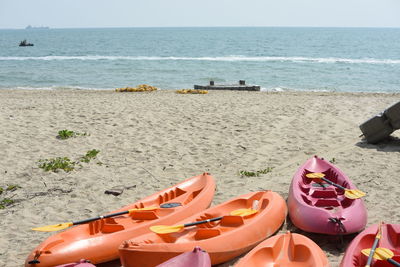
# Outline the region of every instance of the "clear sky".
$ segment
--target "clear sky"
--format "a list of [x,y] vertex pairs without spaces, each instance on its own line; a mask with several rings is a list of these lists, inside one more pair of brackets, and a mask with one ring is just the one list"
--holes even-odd
[[0,0],[0,28],[24,28],[28,25],[37,26],[48,26],[52,28],[107,27],[155,27],[218,26],[286,26],[341,27],[400,27],[400,0]]

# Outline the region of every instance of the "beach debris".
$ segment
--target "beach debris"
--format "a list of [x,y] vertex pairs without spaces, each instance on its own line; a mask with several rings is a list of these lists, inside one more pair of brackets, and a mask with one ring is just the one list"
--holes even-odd
[[125,188],[119,187],[115,187],[110,189],[105,191],[104,193],[106,194],[110,194],[116,196],[118,196],[123,193],[124,189]]
[[[58,196],[62,194],[68,194],[74,191],[71,188],[67,189],[65,189],[56,187],[54,188],[50,188],[46,190],[48,191],[30,192],[28,193],[25,199],[29,199],[29,200],[37,197],[46,196]],[[71,197],[76,197],[76,195],[71,193]]]
[[388,138],[394,131],[400,129],[400,102],[397,102],[389,107],[379,114],[362,123],[359,127],[363,134],[359,137],[364,137],[368,143],[374,144],[384,140]]
[[176,90],[176,93],[183,94],[208,94],[208,91],[207,90],[191,89],[183,89],[179,90]]
[[158,88],[156,87],[145,84],[141,84],[136,87],[130,87],[120,88],[116,88],[116,92],[149,92],[158,90]]
[[133,185],[129,186],[117,186],[113,187],[110,189],[105,191],[104,193],[106,194],[110,194],[116,196],[120,195],[121,194],[122,194],[125,189],[129,190],[130,189],[135,188],[138,186],[136,185]]

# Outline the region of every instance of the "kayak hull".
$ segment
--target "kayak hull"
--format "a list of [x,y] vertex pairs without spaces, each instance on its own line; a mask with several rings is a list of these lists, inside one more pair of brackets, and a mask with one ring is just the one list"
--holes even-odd
[[[124,267],[152,267],[181,253],[192,250],[195,246],[199,246],[203,249],[207,251],[210,256],[212,265],[228,261],[248,251],[267,237],[272,235],[280,228],[284,221],[287,213],[287,208],[284,199],[276,193],[271,191],[260,191],[246,194],[232,199],[222,204],[210,208],[173,225],[179,225],[190,222],[200,221],[223,216],[222,220],[184,228],[181,232],[169,234],[162,234],[160,235],[153,233],[142,235],[127,241],[123,242],[119,249],[121,262]],[[228,215],[235,210],[252,208],[255,203],[259,212],[248,217],[234,216]]]
[[350,189],[356,189],[347,176],[338,168],[329,162],[315,156],[302,165],[295,174],[291,183],[288,199],[289,216],[295,226],[307,232],[311,232],[332,235],[344,235],[358,232],[364,229],[367,221],[367,213],[364,202],[361,198],[357,199],[349,199],[345,197],[343,190],[326,183],[318,183],[313,179],[307,178],[306,174],[314,172],[320,172],[324,173],[327,179],[344,187]]
[[209,256],[207,252],[202,250],[200,247],[196,247],[192,250],[194,251],[186,252],[171,259],[159,265],[156,266],[158,267],[211,267],[211,261]]
[[[340,264],[340,267],[363,267],[366,265],[368,257],[362,254],[361,251],[372,247],[378,230],[378,224],[374,224],[369,227],[357,235],[348,246]],[[378,247],[387,248],[394,252],[394,256],[392,259],[400,263],[400,224],[384,224],[383,222],[381,231],[382,236],[379,240]],[[373,260],[371,266],[378,267],[389,267],[393,266],[389,262],[385,261],[381,261]]]
[[[160,208],[153,211],[139,211],[128,214],[118,216],[94,221],[86,224],[78,225],[49,237],[32,251],[27,258],[25,264],[26,267],[43,267],[60,265],[70,262],[77,262],[81,259],[86,259],[95,264],[114,260],[118,258],[118,247],[123,241],[139,234],[143,234],[149,232],[149,227],[153,225],[164,224],[170,224],[190,216],[209,207],[215,192],[215,182],[211,175],[206,173],[190,178],[181,183],[161,191],[130,205],[124,207],[110,213],[114,213],[134,209],[155,206]],[[170,205],[170,203],[179,203],[179,206]]]
[[80,261],[76,263],[72,263],[60,265],[55,266],[57,267],[96,267],[96,266],[90,263],[86,260],[82,260],[84,259],[80,260]]
[[261,243],[251,251],[234,266],[237,267],[249,267],[247,266],[256,267],[274,266],[293,267],[329,267],[328,259],[320,247],[310,239],[302,235],[288,232],[289,233],[277,235],[266,240]]

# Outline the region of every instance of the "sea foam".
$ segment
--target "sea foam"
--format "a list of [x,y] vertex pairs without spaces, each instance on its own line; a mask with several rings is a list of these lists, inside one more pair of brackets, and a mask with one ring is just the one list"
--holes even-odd
[[267,56],[252,57],[244,56],[231,56],[209,57],[179,57],[169,56],[165,57],[155,56],[112,56],[90,55],[84,56],[49,56],[27,57],[6,56],[0,57],[0,61],[13,61],[34,60],[51,61],[60,60],[58,61],[67,60],[80,60],[84,61],[86,60],[90,61],[103,60],[120,60],[143,61],[210,61],[233,62],[241,62],[239,61],[248,62],[250,61],[255,62],[295,62],[318,63],[336,63],[359,64],[400,64],[400,59],[384,59],[366,58],[358,59],[346,58],[328,57],[324,58],[302,57],[298,56],[290,57],[283,57],[277,56],[273,57]]

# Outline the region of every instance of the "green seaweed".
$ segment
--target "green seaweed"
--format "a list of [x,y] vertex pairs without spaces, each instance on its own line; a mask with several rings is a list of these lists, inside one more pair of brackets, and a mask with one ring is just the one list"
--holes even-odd
[[239,171],[239,174],[242,176],[251,177],[260,176],[260,174],[268,174],[266,173],[272,172],[273,168],[274,167],[266,167],[268,168],[256,171]]
[[6,189],[8,191],[13,191],[19,188],[21,188],[21,186],[14,184],[10,184],[12,185],[8,185]]
[[57,158],[45,159],[38,160],[39,168],[45,169],[43,170],[46,171],[58,172],[60,169],[66,171],[64,172],[69,172],[73,170],[74,170],[74,168],[75,162],[73,162],[67,157],[55,157]]
[[15,201],[9,198],[5,198],[1,200],[0,203],[0,209],[6,209],[4,208],[14,203]]
[[65,130],[60,130],[58,133],[57,138],[63,140],[74,137],[79,136],[88,136],[89,134],[85,132],[83,133],[75,132],[71,130],[63,129]]
[[96,158],[97,154],[101,151],[94,149],[88,151],[87,152],[84,156],[80,158],[80,161],[87,163],[89,163],[91,159],[92,159]]

